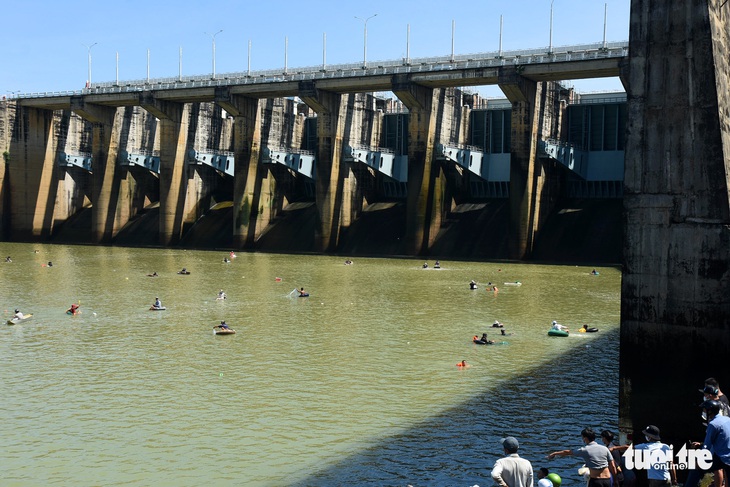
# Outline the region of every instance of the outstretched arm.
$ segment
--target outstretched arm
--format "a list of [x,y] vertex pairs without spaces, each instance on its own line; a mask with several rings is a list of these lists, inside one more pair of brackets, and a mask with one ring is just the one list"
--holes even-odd
[[568,449],[564,450],[562,450],[553,452],[548,455],[548,459],[552,459],[556,456],[560,456],[560,457],[572,455],[572,450]]

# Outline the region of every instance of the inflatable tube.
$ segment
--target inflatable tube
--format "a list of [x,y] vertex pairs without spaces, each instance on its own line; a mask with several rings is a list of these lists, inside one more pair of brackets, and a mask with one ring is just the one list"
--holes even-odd
[[490,340],[491,341],[486,341],[486,342],[480,339],[473,339],[473,343],[480,345],[489,345],[494,344],[494,342]]
[[302,293],[297,296],[299,297],[309,297],[309,293]]
[[562,480],[561,477],[554,473],[550,473],[545,477],[552,482],[553,486],[554,487],[561,487]]
[[149,308],[149,309],[155,311],[167,310],[165,309],[167,308],[163,306],[161,307],[155,307],[154,305]]
[[588,328],[580,328],[578,331],[582,333],[594,333],[599,331],[598,328],[592,327]]
[[547,332],[548,336],[562,337],[566,337],[569,336],[569,332],[564,331],[562,330],[558,330],[552,329]]

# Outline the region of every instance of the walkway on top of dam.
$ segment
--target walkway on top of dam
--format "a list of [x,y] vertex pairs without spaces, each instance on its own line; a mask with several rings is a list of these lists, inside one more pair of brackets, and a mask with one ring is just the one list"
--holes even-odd
[[406,75],[410,82],[431,87],[459,87],[501,84],[510,74],[537,81],[553,81],[621,76],[622,67],[628,59],[628,42],[599,43],[514,51],[496,51],[484,53],[422,58],[405,58],[398,60],[336,65],[323,65],[298,68],[284,68],[261,71],[226,73],[213,77],[209,75],[188,76],[94,83],[83,90],[19,94],[15,97],[25,106],[54,109],[69,108],[71,96],[91,95],[88,101],[113,106],[139,105],[138,93],[154,91],[156,96],[169,100],[190,102],[214,100],[216,87],[230,87],[231,93],[256,98],[273,98],[299,95],[301,81],[316,81],[317,88],[340,93],[391,91],[394,75]]

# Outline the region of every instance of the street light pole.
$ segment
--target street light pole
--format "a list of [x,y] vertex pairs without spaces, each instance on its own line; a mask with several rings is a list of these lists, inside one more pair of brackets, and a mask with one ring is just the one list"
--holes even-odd
[[554,0],[551,0],[550,15],[550,24],[549,45],[549,49],[548,54],[552,54],[552,42],[553,22],[553,4]]
[[224,31],[222,29],[215,33],[216,34],[212,34],[205,32],[205,33],[211,37],[212,41],[212,78],[215,79],[216,75],[216,52],[215,37],[220,33]]
[[94,43],[90,45],[81,44],[87,47],[88,63],[88,81],[89,87],[90,87],[92,80],[92,63],[91,48],[98,44],[97,42]]
[[364,45],[363,64],[363,68],[367,68],[367,22],[371,19],[377,16],[378,15],[377,13],[365,19],[355,16],[355,18],[360,20],[364,22]]

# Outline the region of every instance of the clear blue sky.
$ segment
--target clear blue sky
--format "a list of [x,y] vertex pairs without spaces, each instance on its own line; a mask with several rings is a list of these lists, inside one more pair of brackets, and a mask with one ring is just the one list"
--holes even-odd
[[[222,30],[215,38],[217,74],[248,70],[248,44],[251,40],[251,70],[283,68],[286,64],[289,68],[321,65],[323,61],[323,37],[326,33],[326,61],[328,65],[361,62],[363,57],[364,23],[362,19],[378,14],[367,22],[367,61],[399,59],[405,57],[409,44],[411,58],[450,55],[452,47],[452,20],[454,24],[454,50],[456,54],[496,51],[499,47],[500,14],[503,18],[502,49],[511,50],[548,47],[550,39],[550,0],[418,0],[373,0],[366,2],[323,0],[291,1],[197,0],[160,1],[156,0],[79,1],[75,0],[7,0],[3,8],[0,84],[0,94],[75,90],[82,89],[88,77],[88,46],[92,45],[92,82],[115,81],[117,52],[120,80],[145,79],[147,75],[147,49],[150,53],[150,77],[177,77],[181,47],[183,75],[199,75],[212,73],[212,34]],[[604,8],[607,4],[607,41],[628,41],[630,0],[553,0],[553,46],[602,42],[604,33]],[[572,84],[581,92],[623,89],[617,78],[599,80],[576,81]],[[496,88],[479,89],[486,96],[500,96]]]

